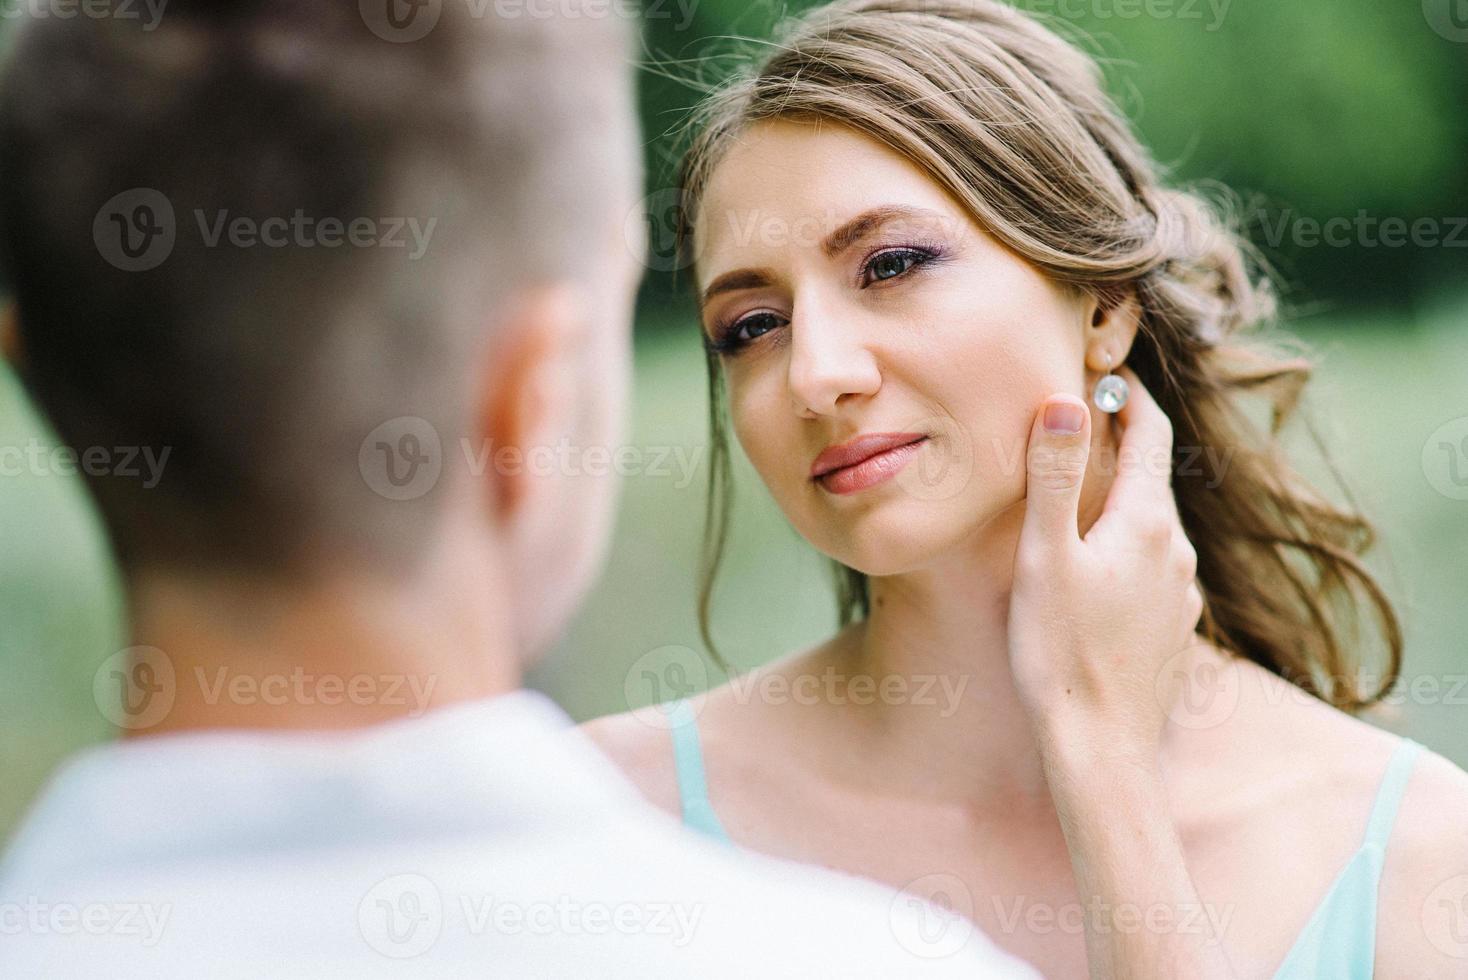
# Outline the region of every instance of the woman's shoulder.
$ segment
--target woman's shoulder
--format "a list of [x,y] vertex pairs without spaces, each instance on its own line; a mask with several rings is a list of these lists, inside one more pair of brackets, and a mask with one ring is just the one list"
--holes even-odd
[[[835,638],[816,647],[793,652],[689,698],[685,723],[694,726],[706,766],[716,776],[729,775],[750,777],[769,767],[770,760],[782,754],[770,748],[781,736],[770,711],[760,710],[789,700],[768,696],[771,683],[807,672]],[[669,812],[680,813],[681,797],[672,736],[672,719],[656,708],[649,707],[592,719],[581,726],[581,731],[656,805]]]
[[[1394,818],[1386,836],[1378,902],[1378,964],[1381,976],[1462,976],[1468,968],[1468,772],[1424,746],[1415,756],[1401,786]],[[1378,804],[1389,805],[1393,794],[1385,781],[1390,765],[1403,745],[1402,737],[1300,692],[1278,677],[1259,677],[1250,742],[1267,749],[1268,766],[1278,775],[1294,773],[1287,777],[1296,822],[1325,830],[1333,822],[1345,825],[1340,831],[1363,843],[1360,832]]]
[[[1241,725],[1222,728],[1220,734],[1237,745],[1239,760],[1254,769],[1257,777],[1290,775],[1292,785],[1324,810],[1348,800],[1370,804],[1376,799],[1388,766],[1403,743],[1403,737],[1383,727],[1401,721],[1386,710],[1368,709],[1358,716],[1334,707],[1258,666],[1246,663],[1242,668],[1253,677],[1241,683],[1238,713]],[[1414,762],[1400,812],[1403,817],[1430,802],[1440,804],[1468,799],[1468,774],[1442,757],[1424,748]],[[1467,829],[1463,839],[1468,847]]]
[[647,800],[662,809],[675,814],[680,811],[681,802],[669,726],[658,722],[659,716],[644,709],[604,716],[583,723],[579,728],[622,772],[639,790]]
[[1407,783],[1385,853],[1379,894],[1378,961],[1383,976],[1462,976],[1468,972],[1468,773],[1433,751],[1420,752]]

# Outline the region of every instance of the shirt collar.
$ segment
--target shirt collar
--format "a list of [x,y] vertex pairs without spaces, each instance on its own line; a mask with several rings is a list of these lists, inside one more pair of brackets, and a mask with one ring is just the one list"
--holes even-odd
[[402,840],[406,834],[508,833],[549,827],[639,805],[636,792],[545,694],[523,689],[491,698],[459,703],[349,733],[220,730],[139,737],[92,748],[71,759],[54,777],[11,846],[0,881],[73,869],[91,875],[105,868],[278,848],[341,846],[381,838]]

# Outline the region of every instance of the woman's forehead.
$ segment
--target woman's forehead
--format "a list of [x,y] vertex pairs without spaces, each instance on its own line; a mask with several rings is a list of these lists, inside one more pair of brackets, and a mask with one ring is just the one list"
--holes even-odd
[[879,142],[844,125],[778,121],[762,121],[743,133],[715,166],[694,217],[693,240],[702,285],[724,269],[778,252],[802,248],[821,251],[831,237],[868,212],[884,210],[886,223],[905,222],[915,225],[947,224],[955,234],[971,224],[947,193],[911,161]]

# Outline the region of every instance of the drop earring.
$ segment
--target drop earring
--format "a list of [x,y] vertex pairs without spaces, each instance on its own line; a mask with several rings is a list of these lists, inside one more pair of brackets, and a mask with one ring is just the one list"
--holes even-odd
[[1108,350],[1106,354],[1107,372],[1097,383],[1093,392],[1093,401],[1102,412],[1116,413],[1125,405],[1129,394],[1129,386],[1125,380],[1112,372],[1112,357]]

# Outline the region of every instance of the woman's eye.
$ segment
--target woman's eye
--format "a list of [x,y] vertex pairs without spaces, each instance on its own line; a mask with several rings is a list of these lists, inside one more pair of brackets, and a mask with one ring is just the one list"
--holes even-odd
[[876,254],[869,260],[864,270],[864,279],[867,283],[891,279],[901,275],[930,258],[930,254],[912,249],[893,249]]
[[767,312],[761,312],[746,317],[738,321],[734,326],[731,332],[735,340],[739,342],[748,342],[778,327],[780,318],[775,314]]
[[760,311],[743,316],[716,330],[714,337],[706,342],[710,350],[722,355],[736,355],[761,336],[779,328],[785,321],[779,314],[769,311]]

